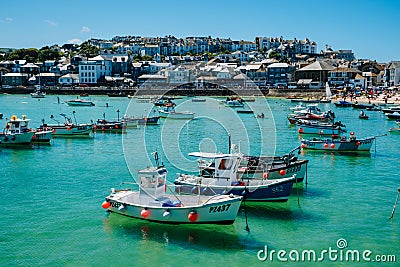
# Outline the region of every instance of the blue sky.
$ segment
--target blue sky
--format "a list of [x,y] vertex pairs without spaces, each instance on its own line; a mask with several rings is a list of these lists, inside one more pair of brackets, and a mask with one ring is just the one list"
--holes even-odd
[[230,0],[170,1],[163,0],[141,1],[130,0],[118,1],[93,0],[77,1],[31,0],[9,1],[3,0],[0,10],[0,47],[26,48],[31,47],[39,48],[48,45],[84,41],[91,38],[100,38],[109,39],[117,35],[159,36],[172,35],[179,37],[194,36],[230,37],[235,40],[254,40],[255,36],[277,37],[282,36],[286,39],[309,39],[317,42],[319,51],[328,44],[334,49],[352,49],[357,58],[366,58],[383,62],[400,59],[400,0],[335,0],[327,1],[323,0],[243,1]]

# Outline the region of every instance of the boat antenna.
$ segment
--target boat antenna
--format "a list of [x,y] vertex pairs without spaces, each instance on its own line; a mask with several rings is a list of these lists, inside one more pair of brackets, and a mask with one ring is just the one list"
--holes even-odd
[[396,199],[393,209],[391,215],[389,219],[390,220],[393,218],[395,211],[398,201],[400,193],[400,186],[398,189],[398,193]]
[[156,151],[151,154],[155,157],[154,158],[157,168],[160,167],[159,163],[159,159],[158,152]]
[[74,118],[76,126],[77,124],[75,113],[77,112],[73,111],[72,111]]
[[118,115],[118,121],[120,121],[119,117],[120,111],[118,108],[117,111],[116,111]]
[[[61,123],[59,121],[55,119],[53,115],[51,115],[50,118],[51,119],[55,121],[59,124]],[[60,115],[61,115],[61,114],[60,113]]]
[[228,134],[228,154],[232,153],[231,152],[231,136],[232,135]]

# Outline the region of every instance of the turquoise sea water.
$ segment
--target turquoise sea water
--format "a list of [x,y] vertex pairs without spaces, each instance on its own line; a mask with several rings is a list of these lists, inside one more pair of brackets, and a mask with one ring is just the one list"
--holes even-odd
[[[349,250],[372,251],[370,258],[374,260],[376,256],[395,255],[397,262],[382,264],[397,267],[400,261],[400,207],[396,212],[393,220],[389,220],[400,182],[397,166],[399,161],[400,135],[392,134],[377,138],[370,155],[343,155],[305,151],[298,157],[309,159],[308,184],[295,185],[288,203],[247,204],[240,211],[234,224],[227,226],[164,225],[107,214],[100,206],[111,187],[118,187],[123,181],[131,181],[137,170],[151,164],[151,152],[157,150],[169,171],[168,180],[172,182],[177,173],[196,171],[196,161],[186,155],[194,150],[227,152],[229,137],[244,153],[269,155],[286,153],[300,144],[296,128],[289,125],[286,116],[292,104],[286,99],[259,99],[254,103],[249,103],[257,114],[265,112],[267,119],[256,119],[250,114],[239,114],[219,104],[216,99],[208,98],[206,103],[192,103],[189,97],[178,100],[177,110],[190,110],[196,112],[196,119],[191,121],[163,120],[160,125],[128,129],[126,134],[97,134],[91,139],[54,139],[51,145],[25,149],[0,148],[0,182],[2,213],[0,224],[0,266],[243,266],[281,266],[287,264],[279,260],[276,253],[264,261],[258,260],[257,253],[261,250],[286,250],[286,257],[293,266],[343,266],[352,265],[377,266],[377,262],[333,260],[326,253],[320,262],[289,260],[289,251],[315,250],[318,258],[323,250],[332,249],[344,253]],[[152,105],[125,98],[110,98],[106,96],[92,96],[95,107],[70,107],[62,103],[77,96],[59,96],[62,102],[57,104],[57,95],[38,100],[25,95],[0,95],[0,111],[7,117],[25,114],[32,119],[31,126],[37,127],[43,118],[50,124],[50,115],[63,119],[57,114],[64,113],[71,116],[74,109],[77,121],[82,123],[101,118],[113,119],[123,115],[148,115]],[[322,109],[332,109],[343,123],[360,138],[386,133],[395,124],[378,112],[368,112],[370,120],[358,120],[358,111],[348,108],[337,108],[332,104],[323,104]],[[338,239],[347,241],[347,247],[338,248]],[[4,118],[0,123],[2,128],[6,125]],[[246,215],[250,232],[246,231]]]

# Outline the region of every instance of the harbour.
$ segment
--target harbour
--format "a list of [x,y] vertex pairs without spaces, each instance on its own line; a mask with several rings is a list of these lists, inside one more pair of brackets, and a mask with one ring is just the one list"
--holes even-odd
[[[387,131],[396,124],[379,111],[369,112],[369,120],[359,120],[359,110],[337,108],[333,103],[319,103],[321,109],[334,111],[336,116],[359,137],[386,135],[376,139],[370,152],[356,155],[305,150],[295,156],[308,161],[307,180],[294,185],[288,202],[276,203],[245,202],[240,208],[235,222],[230,225],[168,225],[106,213],[101,205],[112,188],[137,177],[137,171],[153,164],[149,154],[157,150],[168,172],[167,181],[171,184],[179,173],[197,173],[197,161],[187,156],[191,151],[217,152],[228,153],[229,139],[248,155],[282,155],[300,145],[302,137],[286,117],[290,107],[295,105],[286,99],[258,97],[249,104],[255,115],[239,114],[231,108],[218,103],[226,98],[207,97],[207,102],[193,102],[189,96],[174,101],[178,110],[190,110],[196,114],[193,120],[162,119],[159,124],[127,129],[125,133],[96,131],[92,138],[54,138],[49,145],[36,145],[32,148],[0,148],[2,167],[1,185],[4,213],[0,225],[2,255],[0,265],[22,266],[45,265],[131,265],[134,259],[136,266],[157,265],[174,266],[178,263],[187,263],[194,266],[204,265],[263,266],[267,264],[256,256],[266,245],[270,249],[321,251],[329,247],[338,249],[337,240],[344,239],[350,249],[371,250],[374,255],[397,255],[400,230],[398,212],[389,221],[400,181],[395,169],[399,158],[399,136]],[[50,116],[62,113],[72,116],[73,112],[78,123],[89,123],[105,116],[109,121],[125,115],[138,117],[148,115],[152,108],[152,103],[138,103],[135,98],[113,98],[103,95],[89,96],[95,106],[69,107],[64,101],[75,99],[75,95],[47,95],[39,100],[28,95],[0,95],[0,111],[5,116],[0,122],[3,128],[7,117],[27,115],[32,127],[41,125],[43,119],[50,123]],[[275,258],[268,266],[282,265]],[[300,266],[309,266],[310,262],[296,262]],[[256,118],[259,113],[264,113],[266,118]]]

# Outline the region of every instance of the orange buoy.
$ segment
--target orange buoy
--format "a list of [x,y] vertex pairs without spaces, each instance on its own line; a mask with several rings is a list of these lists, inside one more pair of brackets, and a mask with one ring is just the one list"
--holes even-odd
[[301,128],[299,128],[298,132],[301,133],[303,133],[303,129]]
[[188,218],[191,222],[193,222],[197,221],[198,217],[198,215],[196,211],[192,210],[190,213],[189,211]]
[[326,143],[325,142],[323,146],[325,147],[323,148],[328,148],[328,144]]
[[301,147],[304,148],[306,148],[307,145],[304,143],[302,143]]
[[106,209],[110,208],[110,202],[106,201],[105,200],[102,204],[102,208]]
[[33,135],[32,138],[32,140],[36,139],[36,135]]
[[141,215],[143,218],[147,218],[150,214],[150,210],[149,210],[146,208],[141,211]]
[[71,127],[68,127],[67,130],[70,131],[71,129]]
[[283,170],[283,169],[279,171],[279,173],[282,177],[283,176],[286,174],[286,170]]
[[335,148],[335,144],[333,142],[330,146],[332,149]]
[[268,178],[268,173],[263,173],[263,178],[266,179]]
[[94,125],[94,129],[97,129],[97,125]]
[[119,128],[118,125],[115,125],[115,128],[118,129]]
[[358,141],[357,140],[356,145],[357,147],[361,145],[362,144]]

